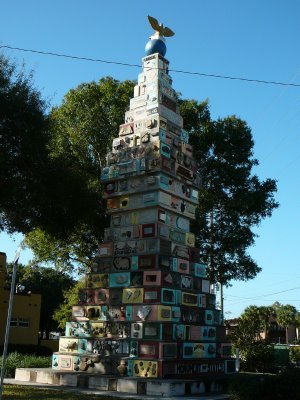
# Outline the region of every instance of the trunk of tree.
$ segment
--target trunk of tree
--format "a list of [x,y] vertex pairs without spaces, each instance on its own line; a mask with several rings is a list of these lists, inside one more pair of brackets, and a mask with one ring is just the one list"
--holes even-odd
[[213,232],[213,210],[211,210],[210,213],[210,257],[209,274],[210,282],[213,283],[215,283],[215,279],[214,262],[214,253]]
[[288,326],[286,326],[286,344],[288,344]]
[[209,278],[211,283],[219,283],[220,293],[220,301],[221,319],[221,323],[225,322],[224,321],[224,305],[223,290],[223,286],[221,274],[219,269],[217,278],[216,276],[215,269],[214,256],[214,237],[213,233],[214,219],[214,210],[211,210],[210,213],[210,257],[209,274]]
[[224,284],[220,283],[220,301],[221,317],[221,322],[223,325],[224,321],[224,306],[223,289],[223,285]]

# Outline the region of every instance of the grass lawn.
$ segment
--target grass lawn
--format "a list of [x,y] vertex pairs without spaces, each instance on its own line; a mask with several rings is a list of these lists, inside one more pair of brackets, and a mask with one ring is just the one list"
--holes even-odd
[[4,393],[3,400],[17,400],[21,399],[32,400],[92,400],[125,400],[115,397],[107,396],[103,395],[99,396],[89,394],[70,392],[64,391],[39,388],[31,386],[5,385],[4,388]]

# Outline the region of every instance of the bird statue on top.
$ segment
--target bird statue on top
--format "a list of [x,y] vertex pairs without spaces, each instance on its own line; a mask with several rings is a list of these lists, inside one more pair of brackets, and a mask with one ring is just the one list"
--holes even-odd
[[149,16],[148,15],[148,19],[151,26],[155,31],[155,33],[162,37],[169,37],[174,36],[175,33],[169,28],[164,26],[161,22],[160,25],[158,21],[156,18]]
[[150,37],[150,41],[146,44],[145,50],[146,56],[157,53],[162,54],[160,55],[165,56],[167,49],[165,43],[165,37],[169,37],[174,36],[175,33],[169,28],[164,26],[161,22],[160,24],[157,19],[153,17],[149,16],[148,15],[148,20],[151,26],[155,31]]

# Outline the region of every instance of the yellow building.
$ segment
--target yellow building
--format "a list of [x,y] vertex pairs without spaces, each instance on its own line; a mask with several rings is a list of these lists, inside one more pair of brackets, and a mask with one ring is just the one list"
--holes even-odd
[[[11,324],[9,339],[9,344],[24,344],[28,345],[30,344],[37,345],[38,343],[39,326],[41,305],[41,294],[35,294],[15,293],[14,297]],[[10,291],[4,288],[6,264],[6,254],[0,251],[0,345],[3,345],[5,333],[8,305],[9,301]]]

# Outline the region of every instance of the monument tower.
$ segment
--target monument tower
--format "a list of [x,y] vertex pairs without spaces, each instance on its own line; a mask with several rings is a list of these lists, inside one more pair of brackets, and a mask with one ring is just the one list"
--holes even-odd
[[190,231],[190,223],[195,217],[195,212],[198,202],[198,191],[201,181],[187,131],[183,129],[183,123],[169,71],[169,61],[165,58],[166,48],[164,37],[175,35],[170,29],[159,24],[155,18],[148,17],[151,25],[155,30],[146,46],[146,55],[142,60],[142,69],[123,123],[119,129],[119,136],[113,140],[112,149],[107,155],[106,165],[103,169],[101,178],[107,203],[107,211],[110,215],[110,227],[105,230],[104,240],[99,246],[99,252],[86,279],[86,287],[79,292],[78,304],[73,307],[72,321],[67,323],[65,336],[60,339],[59,352],[53,355],[53,369],[121,377],[143,378],[148,380],[171,379],[192,379],[196,381],[204,377],[221,376],[234,370],[230,343],[226,342],[225,328],[221,323],[220,310],[216,309],[216,299],[207,276],[206,267],[201,261],[200,251],[195,245],[195,236]]

